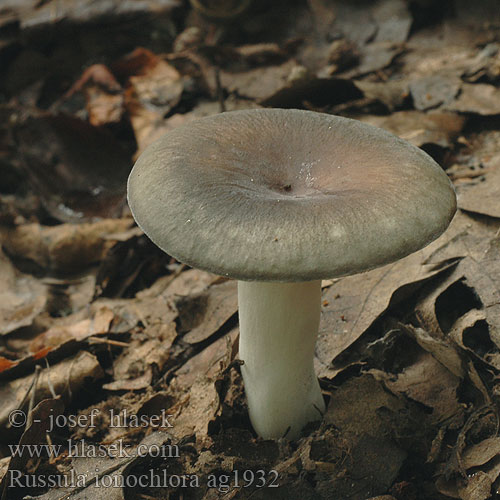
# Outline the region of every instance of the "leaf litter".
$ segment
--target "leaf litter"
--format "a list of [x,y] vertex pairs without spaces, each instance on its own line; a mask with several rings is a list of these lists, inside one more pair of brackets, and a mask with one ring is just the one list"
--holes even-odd
[[[499,428],[500,358],[499,65],[500,21],[495,1],[485,0],[480,6],[457,0],[440,4],[394,0],[348,2],[337,0],[279,1],[269,7],[263,2],[156,1],[57,8],[52,1],[11,3],[0,14],[0,53],[5,68],[0,87],[0,229],[2,252],[0,256],[0,475],[2,499],[102,498],[135,499],[301,498],[341,500],[494,499],[500,490]],[[393,264],[359,275],[323,282],[322,313],[315,365],[328,406],[322,422],[310,425],[296,442],[257,439],[249,423],[237,355],[238,334],[236,284],[211,274],[187,268],[154,248],[134,225],[125,203],[126,178],[134,159],[156,137],[190,120],[227,110],[272,106],[304,108],[356,118],[389,130],[428,152],[445,168],[456,187],[460,209],[447,232],[428,247]],[[85,476],[84,486],[8,485],[19,470],[23,478]],[[9,445],[60,445],[60,453],[33,458],[13,456]],[[276,474],[279,488],[242,487],[241,472]],[[161,488],[139,488],[132,480],[144,473],[189,482]],[[141,416],[148,425],[112,426],[112,414]],[[81,425],[66,424],[46,433],[50,414],[78,418]],[[70,440],[90,446],[79,456],[71,456]],[[16,428],[8,419],[19,411],[30,421]],[[117,456],[112,451],[125,446],[132,456]],[[98,488],[99,481],[109,481],[117,487]],[[166,419],[158,426],[155,417],[163,413]]]

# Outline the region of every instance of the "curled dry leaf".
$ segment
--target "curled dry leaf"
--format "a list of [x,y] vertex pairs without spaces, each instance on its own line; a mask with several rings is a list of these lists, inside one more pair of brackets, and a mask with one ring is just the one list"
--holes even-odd
[[484,440],[477,444],[468,447],[464,452],[462,456],[462,463],[465,468],[468,469],[482,465],[496,457],[500,457],[500,437],[493,437]]
[[104,64],[94,64],[85,70],[81,76],[66,93],[62,98],[62,102],[71,97],[77,93],[81,93],[85,96],[87,113],[89,123],[96,127],[112,123],[118,123],[122,120],[124,112],[124,100],[122,88],[110,70]]
[[139,48],[116,65],[121,74],[129,74],[128,83],[125,93],[125,104],[128,111],[138,146],[138,155],[148,145],[166,132],[163,122],[163,117],[179,103],[184,87],[180,73],[171,65],[160,57],[145,49]]
[[445,495],[463,500],[486,500],[492,498],[492,485],[497,481],[500,476],[500,438],[494,437],[484,440],[465,449],[461,458],[461,462],[464,470],[468,472],[466,479],[458,478],[446,481],[443,477],[439,477],[436,483],[438,490]]

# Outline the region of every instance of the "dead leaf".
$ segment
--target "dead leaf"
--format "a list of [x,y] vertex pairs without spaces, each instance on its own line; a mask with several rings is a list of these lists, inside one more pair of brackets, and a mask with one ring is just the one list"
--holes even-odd
[[91,336],[108,333],[114,317],[113,311],[104,306],[96,311],[91,317],[74,323],[68,323],[68,318],[65,318],[65,325],[56,325],[44,332],[36,336],[30,343],[29,348],[33,354],[47,347],[56,348],[65,343],[72,340],[81,341]]
[[[72,468],[76,478],[80,478],[81,484],[77,483],[76,487],[64,488],[53,488],[43,495],[34,497],[38,500],[59,500],[69,498],[76,500],[101,500],[105,488],[107,500],[124,500],[128,484],[134,484],[132,478],[127,484],[126,475],[133,474],[132,467],[142,463],[147,463],[154,458],[154,451],[161,452],[162,446],[168,446],[171,442],[171,434],[158,430],[145,437],[135,446],[124,446],[124,453],[113,458],[103,457],[79,457],[72,458]],[[169,451],[168,447],[164,454],[167,458]],[[111,449],[113,442],[106,446]],[[175,456],[166,460],[176,460]],[[154,450],[151,456],[148,450]],[[171,448],[174,452],[177,448]],[[111,486],[107,487],[108,481]]]
[[479,471],[469,476],[466,487],[459,488],[459,495],[462,500],[486,500],[491,498],[492,481],[487,474],[481,471]]
[[[84,385],[87,379],[98,380],[104,375],[99,363],[95,356],[85,351],[72,356],[49,368],[43,369],[40,375],[34,399],[36,403],[51,396],[50,385],[54,388],[56,395],[64,395],[64,399],[69,401],[73,399]],[[5,428],[9,415],[12,411],[25,408],[19,408],[30,388],[33,380],[33,374],[7,382],[0,386],[0,399],[3,403],[0,409],[0,427]]]
[[336,78],[322,78],[305,75],[289,82],[275,92],[260,101],[263,106],[273,107],[294,108],[321,108],[327,106],[334,106],[361,98],[362,94],[352,81],[346,79]]
[[159,374],[161,373],[164,365],[171,355],[170,348],[177,335],[174,323],[169,325],[163,325],[162,334],[149,339],[143,342],[139,340],[133,340],[129,345],[117,358],[113,364],[113,370],[114,380],[103,385],[103,389],[115,391],[118,390],[135,390],[144,389],[150,386],[153,378],[153,366]]
[[407,367],[393,379],[389,378],[385,380],[385,384],[393,393],[403,393],[410,398],[427,406],[433,410],[432,416],[438,422],[445,421],[464,409],[458,402],[457,390],[461,380],[455,375],[449,371],[431,355],[423,352],[413,364]]
[[[167,62],[146,49],[138,48],[120,63],[121,72],[128,71],[129,75],[128,83],[125,94],[125,104],[128,111],[138,146],[139,153],[164,131],[162,125],[163,117],[179,103],[184,87],[181,76],[177,70]],[[123,69],[126,65],[127,69]]]
[[59,220],[66,222],[79,222],[96,217],[115,217],[121,214],[125,198],[126,182],[131,164],[130,152],[106,129],[94,127],[88,123],[75,117],[61,114],[55,115],[46,113],[26,118],[16,129],[16,137],[24,162],[24,166],[33,189],[41,196],[42,201],[49,213]]
[[98,127],[103,125],[119,123],[122,119],[125,110],[124,105],[123,89],[109,69],[104,64],[94,64],[87,68],[57,104],[57,107],[61,107],[64,102],[78,93],[83,93],[86,101],[86,108],[88,115],[88,119],[91,125]]
[[0,459],[0,486],[4,481],[4,479],[8,472],[11,459],[11,457],[9,456]]
[[346,477],[338,473],[336,477],[326,473],[319,477],[318,491],[325,494],[329,491],[335,491],[335,498],[364,498],[371,487],[374,491],[387,491],[397,475],[407,454],[391,440],[387,426],[387,419],[383,418],[382,407],[384,412],[399,414],[402,407],[401,401],[384,390],[382,383],[377,381],[370,375],[365,375],[347,381],[333,393],[323,423],[332,424],[339,429],[349,451],[343,465],[346,471]]
[[17,1],[7,5],[12,17],[11,22],[19,22],[23,29],[44,25],[49,25],[66,20],[71,22],[82,23],[108,16],[123,14],[133,14],[138,15],[141,13],[153,11],[169,10],[180,5],[176,0],[144,0],[139,2],[127,3],[124,4],[118,0],[114,0],[101,4],[96,4],[91,0],[84,0],[76,6],[72,4],[60,4],[56,10],[52,3],[48,2],[41,5],[35,0],[27,0]]
[[482,465],[488,462],[492,459],[500,456],[500,437],[491,437],[467,448],[462,455],[462,463],[466,470],[468,469]]
[[[30,445],[40,445],[46,443],[46,434],[50,429],[53,421],[50,417],[55,419],[64,412],[64,405],[62,399],[43,399],[33,408],[31,424],[24,431],[18,443],[21,449]],[[24,452],[11,457],[8,470],[16,473],[25,471],[26,465],[31,458],[28,453]],[[2,499],[8,499],[7,491],[15,485],[9,483],[10,475],[8,471],[7,474],[0,483],[0,492],[3,492]]]
[[209,422],[214,418],[217,407],[218,399],[213,380],[200,375],[191,386],[189,390],[181,401],[168,411],[174,412],[172,434],[178,439],[188,435],[197,434],[201,439],[207,435]]
[[460,190],[458,198],[459,205],[462,209],[499,218],[500,218],[500,203],[497,202],[500,198],[500,153],[494,156],[486,159],[483,162],[485,170],[484,175],[479,183]]
[[6,231],[4,241],[4,247],[7,252],[22,262],[36,265],[37,270],[43,270],[47,273],[74,273],[100,261],[115,242],[106,239],[111,233],[125,231],[131,224],[131,219],[109,219],[92,223],[72,224],[63,224],[56,226],[42,226],[35,223],[22,225]]
[[0,275],[2,278],[0,281],[0,336],[9,333],[19,328],[31,325],[33,321],[45,308],[47,300],[47,287],[31,276],[23,274],[16,269],[0,249]]
[[413,20],[408,4],[402,0],[385,0],[376,2],[372,9],[374,21],[376,22],[378,28],[375,38],[375,42],[383,42],[402,43],[407,40]]
[[428,113],[424,113],[417,111],[398,111],[386,117],[372,116],[369,115],[362,117],[362,121],[378,126],[387,130],[418,147],[421,147],[427,144],[434,144],[444,148],[451,148],[455,140],[459,135],[465,124],[465,118],[453,113],[442,112]]
[[397,56],[401,55],[404,51],[403,46],[392,42],[375,42],[364,46],[360,51],[360,58],[359,65],[352,69],[340,73],[340,77],[347,79],[355,78],[369,74],[378,71],[382,70],[390,65]]
[[[404,102],[408,95],[409,91],[409,85],[407,81],[403,80],[380,82],[374,82],[367,80],[357,80],[352,83],[363,93],[365,98],[372,102],[382,103],[387,109],[392,112],[396,109],[402,107]],[[358,119],[364,120],[365,117],[364,112]],[[384,118],[389,119],[391,115]],[[370,117],[366,119],[369,121]]]
[[445,75],[436,74],[419,78],[411,81],[409,87],[413,100],[414,105],[416,109],[422,111],[437,107],[443,104],[451,103],[459,91],[461,83],[459,79],[452,77],[448,77]]
[[498,43],[488,43],[485,47],[481,49],[468,68],[463,72],[462,77],[468,82],[473,83],[485,79],[489,81],[489,83],[494,83],[500,76],[500,47]]
[[278,92],[289,84],[290,77],[299,66],[295,61],[291,60],[277,66],[273,66],[261,67],[237,73],[224,70],[220,72],[221,85],[229,92],[248,98],[252,98],[259,101],[263,101]]
[[323,305],[319,333],[316,349],[316,359],[319,363],[319,377],[333,377],[338,371],[330,365],[334,359],[360,337],[367,328],[386,310],[397,291],[402,291],[405,286],[419,283],[439,273],[442,269],[431,268],[422,266],[422,253],[418,252],[396,262],[368,272],[342,278],[332,285],[323,295]]
[[[204,309],[198,312],[199,317],[198,324],[183,336],[183,340],[191,344],[195,344],[203,341],[207,339],[216,332],[236,314],[238,309],[237,282],[233,280],[214,285],[207,289],[203,298]],[[183,310],[179,303],[178,304],[180,319],[182,324]]]
[[199,376],[205,376],[211,379],[215,379],[220,371],[221,363],[227,359],[228,352],[236,341],[239,330],[235,328],[206,347],[200,352],[193,356],[175,372],[175,383],[180,387],[190,387]]
[[455,100],[445,106],[447,110],[468,113],[473,113],[485,116],[497,115],[500,114],[500,89],[492,85],[486,84],[471,84],[463,83],[461,87],[461,91]]

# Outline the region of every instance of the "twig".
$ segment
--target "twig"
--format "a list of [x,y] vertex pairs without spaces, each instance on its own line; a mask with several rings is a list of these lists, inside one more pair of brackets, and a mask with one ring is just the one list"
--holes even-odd
[[28,412],[26,424],[26,428],[31,427],[32,423],[32,417],[33,409],[35,405],[35,401],[37,386],[40,375],[42,369],[40,365],[36,365],[35,370],[35,375],[32,386],[31,396],[29,402]]

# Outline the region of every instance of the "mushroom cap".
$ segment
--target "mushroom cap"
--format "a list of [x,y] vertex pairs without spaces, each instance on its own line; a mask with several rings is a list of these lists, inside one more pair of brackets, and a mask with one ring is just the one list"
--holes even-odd
[[446,229],[456,210],[456,195],[447,175],[433,159],[420,149],[381,129],[352,119],[302,110],[257,109],[228,112],[191,122],[168,133],[148,147],[136,162],[128,180],[128,201],[136,222],[157,246],[180,261],[194,267],[242,280],[280,281],[303,281],[349,275],[390,263],[423,247],[435,239]]

